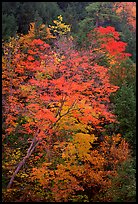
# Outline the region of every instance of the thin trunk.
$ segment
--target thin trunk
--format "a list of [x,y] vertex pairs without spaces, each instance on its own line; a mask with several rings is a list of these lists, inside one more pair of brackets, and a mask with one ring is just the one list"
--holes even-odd
[[[34,137],[29,148],[27,152],[27,154],[18,165],[10,180],[10,182],[8,184],[7,188],[11,188],[11,186],[17,173],[18,173],[21,168],[25,163],[26,161],[30,156],[34,150],[36,146],[41,142],[39,141],[36,142],[36,137]],[[38,134],[39,130],[35,133]]]
[[[32,141],[30,146],[27,151],[27,154],[18,165],[10,180],[10,182],[8,184],[7,188],[11,188],[11,186],[17,173],[18,173],[21,168],[25,163],[26,161],[30,156],[35,149],[38,144],[39,146],[39,143],[43,140],[36,141],[36,137],[39,132],[39,129],[38,129],[35,135],[35,136]],[[51,128],[63,117],[68,114],[75,104],[76,103],[76,99],[71,106],[67,111],[67,112],[62,115],[60,115],[56,122],[53,124]],[[62,105],[61,103],[61,107],[59,108],[60,111],[58,112],[62,112],[61,111],[60,109],[61,108],[62,110]]]

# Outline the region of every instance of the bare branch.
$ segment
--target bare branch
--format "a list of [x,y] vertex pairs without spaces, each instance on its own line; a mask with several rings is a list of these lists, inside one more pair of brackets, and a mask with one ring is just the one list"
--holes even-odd
[[18,165],[10,180],[10,182],[8,184],[7,188],[11,188],[11,186],[17,173],[18,173],[21,168],[25,163],[26,161],[30,156],[34,150],[36,146],[41,142],[39,141],[38,140],[35,144],[36,138],[37,133],[38,135],[39,130],[40,129],[38,129],[32,141],[30,146],[27,151],[27,154]]

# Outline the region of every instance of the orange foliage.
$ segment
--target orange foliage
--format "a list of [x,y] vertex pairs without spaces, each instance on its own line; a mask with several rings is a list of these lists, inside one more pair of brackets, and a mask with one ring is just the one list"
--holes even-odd
[[[47,27],[45,26],[47,25],[41,24],[38,28],[35,23],[30,23],[30,27],[28,32],[29,33],[25,35],[21,35],[19,40],[21,44],[22,42],[23,46],[29,46],[29,45],[32,41],[34,38],[34,44],[35,42],[37,46],[37,44],[39,45],[43,44],[42,40],[44,40],[53,39],[55,38],[51,33],[49,28]],[[42,39],[41,41],[39,38],[37,41],[36,37],[37,39],[38,37]]]
[[136,29],[136,2],[118,2],[116,3],[115,4],[114,8],[116,12],[116,13],[122,17],[123,19],[125,12],[127,15],[127,20],[128,24],[132,25],[133,29]]
[[[125,160],[128,155],[128,147],[124,140],[117,136],[107,137],[98,150],[92,149],[94,143],[99,135],[94,135],[98,128],[101,133],[105,124],[109,123],[116,122],[116,117],[110,110],[110,95],[118,90],[118,87],[111,84],[110,82],[107,68],[96,63],[97,56],[93,49],[88,51],[77,51],[73,48],[71,40],[66,39],[58,42],[54,49],[42,39],[31,39],[30,35],[34,37],[34,31],[30,30],[29,36],[23,36],[18,39],[13,39],[10,43],[4,44],[3,69],[3,102],[4,130],[6,135],[19,133],[28,135],[32,138],[32,142],[27,151],[27,158],[31,155],[33,148],[37,147],[38,152],[45,155],[45,161],[41,167],[33,169],[32,176],[32,181],[37,178],[42,187],[51,190],[53,201],[68,201],[69,197],[78,191],[83,191],[87,189],[94,194],[94,190],[95,186],[104,190],[110,187],[111,182],[107,175],[115,175],[116,165]],[[108,45],[110,38],[106,42],[101,44],[102,47],[115,57],[123,53],[125,44],[115,44],[111,50]],[[107,33],[113,33],[117,40],[118,35],[113,28],[108,28]],[[42,156],[38,155],[33,160],[40,160]],[[105,29],[99,28],[100,32],[105,34]],[[118,50],[114,52],[113,49],[118,45]],[[109,170],[105,169],[110,166]]]
[[[65,51],[63,59],[57,64],[55,61],[55,53],[51,50],[49,45],[40,39],[35,39],[30,42],[28,48],[25,52],[21,52],[20,46],[22,47],[20,39],[13,42],[13,49],[11,61],[8,61],[9,54],[4,56],[5,63],[9,63],[10,65],[4,64],[3,69],[3,93],[6,97],[4,107],[6,111],[6,106],[14,106],[14,109],[10,107],[10,110],[14,116],[16,112],[23,117],[27,116],[33,120],[29,122],[36,121],[34,131],[38,128],[40,128],[44,131],[46,129],[42,126],[47,126],[51,124],[61,117],[58,113],[60,113],[60,105],[66,101],[69,107],[73,108],[73,104],[76,103],[81,113],[80,121],[87,124],[91,123],[95,126],[100,124],[100,118],[104,118],[111,122],[114,116],[108,111],[108,106],[110,93],[116,91],[118,87],[116,87],[110,84],[106,68],[96,64],[92,65],[89,61],[90,57],[88,52],[77,53],[74,49],[68,57],[68,50]],[[86,114],[87,109],[83,108],[88,106],[92,108]],[[49,108],[51,104],[55,104],[55,109]],[[23,40],[28,42],[28,38],[25,35]],[[11,52],[11,47],[4,47]],[[9,117],[9,113],[5,112],[6,117]],[[15,53],[14,49],[18,47],[19,47]],[[12,101],[9,100],[12,94]],[[8,74],[9,78],[5,79]],[[14,110],[18,108],[18,112]],[[12,85],[9,87],[9,83]]]
[[[94,144],[90,145],[91,139],[86,137],[84,133],[83,137],[79,137],[76,141],[76,137],[73,141],[62,144],[58,144],[62,152],[63,164],[58,164],[54,170],[50,170],[51,168],[51,164],[43,163],[43,166],[38,168],[33,169],[32,176],[33,180],[36,179],[39,181],[43,188],[48,189],[52,192],[52,197],[53,201],[58,202],[67,202],[72,196],[78,192],[86,192],[90,194],[90,199],[93,199],[97,192],[94,190],[99,189],[99,191],[103,193],[112,186],[110,175],[111,176],[117,176],[117,168],[121,163],[129,158],[128,144],[121,137],[119,134],[112,137],[106,136],[104,142],[102,142],[97,150],[93,149]],[[82,144],[82,138],[83,138],[86,143],[82,146],[82,150],[79,145]],[[100,200],[103,201],[111,201],[107,199],[108,200]],[[84,157],[81,156],[83,153]],[[78,140],[78,144],[76,143]]]

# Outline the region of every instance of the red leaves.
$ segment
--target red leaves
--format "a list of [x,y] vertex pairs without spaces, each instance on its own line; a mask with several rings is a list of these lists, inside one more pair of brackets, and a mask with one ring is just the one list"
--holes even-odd
[[48,95],[46,95],[45,93],[42,95],[40,95],[40,99],[44,101],[44,102],[49,101],[50,101],[51,97]]
[[108,35],[112,37],[114,37],[114,39],[119,40],[119,34],[116,30],[115,32],[115,28],[110,26],[105,27],[107,28],[103,27],[99,26],[101,27],[99,27],[95,29],[98,33],[100,36],[103,36],[107,37]]
[[116,55],[121,53],[125,51],[127,43],[126,43],[119,41],[114,41],[112,38],[111,40],[107,40],[106,43],[101,44],[101,47],[106,49],[109,53],[110,54],[115,56]]
[[46,122],[48,120],[54,123],[55,121],[56,123],[56,118],[55,118],[53,113],[49,110],[47,109],[42,109],[44,110],[39,110],[35,116],[35,118],[37,118],[39,120],[44,119]]
[[[79,108],[79,112],[75,117],[79,119],[85,124],[91,123],[96,127],[101,122],[99,116],[104,116],[108,121],[112,120],[112,116],[108,114],[108,110],[107,106],[110,102],[109,97],[111,92],[117,91],[117,88],[109,83],[109,79],[106,67],[100,66],[95,63],[91,64],[91,60],[93,53],[88,51],[77,51],[72,49],[69,56],[68,50],[64,50],[64,56],[60,53],[60,49],[57,54],[53,49],[53,52],[50,51],[50,45],[39,39],[36,39],[29,43],[28,41],[28,53],[20,53],[20,60],[18,55],[16,56],[20,63],[15,66],[15,73],[22,74],[22,77],[26,76],[26,78],[23,82],[23,86],[18,85],[19,91],[19,97],[25,97],[25,99],[21,100],[25,105],[24,114],[29,114],[29,117],[37,121],[33,125],[39,128],[40,123],[46,127],[51,124],[57,121],[56,115],[58,112],[58,120],[63,109],[64,109],[64,102],[68,106],[67,110],[63,112],[67,114],[75,107]],[[100,32],[103,34],[110,34],[113,32],[116,39],[117,39],[117,34],[114,29],[114,28],[110,27],[107,29],[100,28]],[[113,52],[109,46],[107,41],[106,49],[110,52]],[[120,49],[124,50],[125,44],[120,44]],[[93,107],[91,111],[89,111],[89,107]],[[81,102],[85,99],[86,104]],[[58,105],[63,103],[63,107]],[[32,121],[28,122],[30,126]],[[102,107],[102,103],[104,103],[104,107]],[[116,46],[115,43],[112,49]],[[16,75],[17,79],[20,77]],[[48,47],[49,51],[46,51]],[[60,46],[62,47],[62,43]],[[28,130],[29,132],[32,130]]]
[[30,83],[36,86],[43,88],[47,88],[48,85],[47,80],[48,79],[45,79],[40,81],[32,79],[31,81],[30,79]]
[[26,58],[30,61],[33,61],[34,59],[31,55]]
[[[120,41],[119,34],[116,30],[115,32],[115,28],[110,26],[106,26],[108,27],[100,27],[96,28],[88,34],[89,41],[92,41],[93,52],[92,57],[95,53],[95,58],[98,54],[99,56],[99,58],[97,60],[97,64],[105,64],[105,62],[108,69],[106,72],[106,74],[108,70],[108,76],[112,82],[112,83],[117,84],[119,84],[119,81],[125,80],[123,79],[127,77],[127,74],[123,74],[121,68],[122,70],[122,65],[127,63],[127,59],[132,55],[130,53],[126,53],[125,51],[127,46],[127,43]],[[104,71],[100,71],[102,72],[100,74],[104,76]]]
[[28,50],[28,54],[33,55],[37,54],[37,52],[35,52],[32,50]]
[[24,73],[24,69],[21,65],[20,67],[20,64],[15,67],[15,72],[20,73],[18,74],[23,74]]
[[45,44],[43,43],[45,42],[40,39],[34,39],[31,44],[34,45],[40,45]]
[[41,109],[40,105],[38,104],[34,104],[32,103],[26,106],[28,109],[37,111]]
[[[116,122],[116,118],[110,111],[110,93],[117,91],[118,87],[111,84],[109,79],[108,68],[98,65],[97,54],[97,50],[94,55],[94,50],[80,51],[73,50],[66,44],[66,50],[60,45],[62,49],[56,53],[56,49],[52,51],[47,43],[39,39],[36,39],[31,42],[27,42],[28,46],[28,52],[13,55],[14,60],[12,65],[9,70],[8,57],[4,69],[4,115],[7,134],[13,133],[15,130],[19,133],[27,134],[40,142],[37,150],[42,153],[35,157],[35,161],[39,159],[44,153],[46,155],[45,160],[52,162],[52,167],[50,163],[47,168],[38,169],[34,169],[35,174],[35,178],[39,179],[40,184],[45,188],[49,188],[53,197],[56,201],[66,200],[76,191],[83,190],[83,186],[94,189],[97,184],[104,188],[110,184],[109,179],[107,179],[107,173],[104,169],[108,162],[114,165],[112,171],[108,173],[114,173],[117,163],[126,159],[128,152],[124,152],[129,149],[124,140],[116,147],[116,142],[121,141],[119,137],[113,137],[113,140],[109,138],[105,138],[105,143],[102,143],[100,151],[91,149],[96,136],[99,136],[99,132],[104,130],[104,125],[109,123]],[[112,55],[118,60],[120,56],[126,56],[125,50],[126,44],[118,40],[119,35],[113,27],[101,28],[97,28],[100,49],[98,49],[98,54],[100,52]],[[56,142],[61,145],[59,148],[54,147]],[[98,132],[97,135],[93,135],[93,132]],[[18,125],[15,121],[19,121]]]
[[50,48],[50,45],[45,43],[43,46],[45,47],[43,48]]
[[65,85],[65,81],[64,76],[63,76],[59,78],[52,81],[52,82],[56,87],[57,88],[61,90],[62,90]]
[[94,29],[94,31],[87,36],[90,38],[92,38],[94,33],[96,34],[97,40],[96,39],[95,44],[98,43],[98,47],[103,49],[103,51],[104,51],[110,55],[114,56],[117,59],[121,59],[121,60],[126,57],[131,55],[128,53],[124,53],[124,52],[126,48],[127,44],[121,41],[119,41],[120,37],[119,39],[120,34],[116,31],[115,32],[115,28],[110,26],[106,26],[108,27],[99,27]]

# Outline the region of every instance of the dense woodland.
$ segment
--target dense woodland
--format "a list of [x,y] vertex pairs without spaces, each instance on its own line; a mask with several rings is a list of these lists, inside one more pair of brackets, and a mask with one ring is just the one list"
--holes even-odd
[[3,202],[136,202],[136,63],[136,2],[2,2],[2,119],[2,196]]

